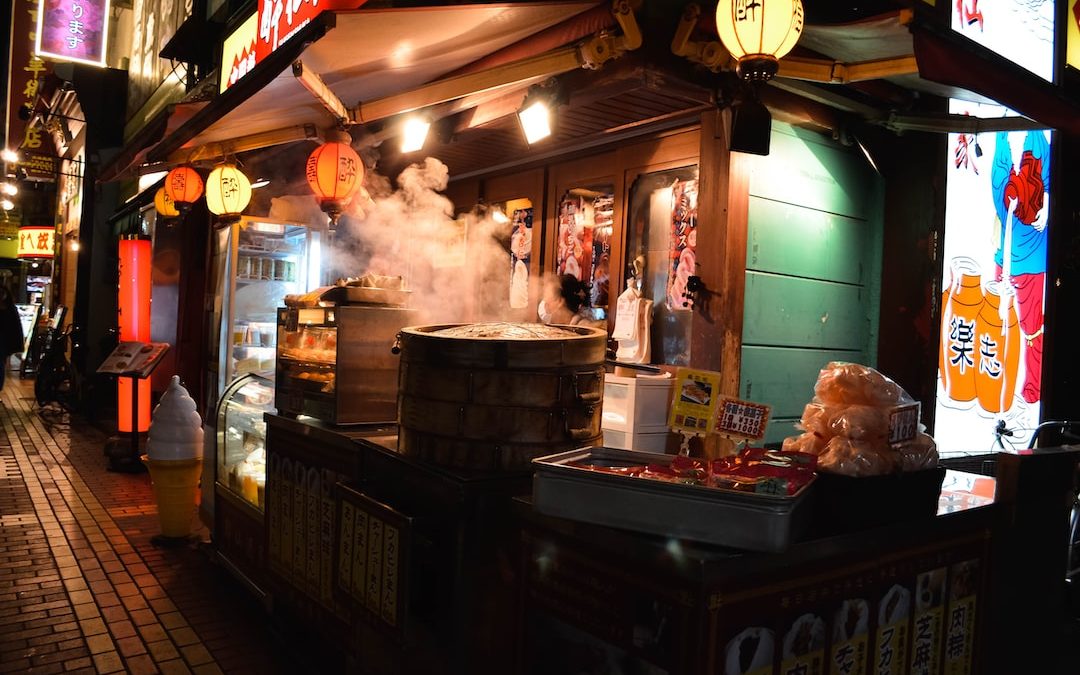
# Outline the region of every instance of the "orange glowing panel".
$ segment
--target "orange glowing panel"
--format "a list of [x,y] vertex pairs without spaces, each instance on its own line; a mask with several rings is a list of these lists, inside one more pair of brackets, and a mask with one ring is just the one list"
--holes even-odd
[[[149,240],[124,239],[119,242],[119,324],[121,341],[150,342],[151,244]],[[132,429],[132,378],[120,378],[118,385],[118,430],[129,433]],[[138,432],[148,431],[150,423],[150,379],[140,379],[138,383]]]

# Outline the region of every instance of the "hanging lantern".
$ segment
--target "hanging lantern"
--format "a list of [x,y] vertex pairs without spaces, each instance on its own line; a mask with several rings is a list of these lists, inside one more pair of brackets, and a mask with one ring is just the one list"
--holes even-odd
[[171,170],[166,177],[164,187],[167,196],[172,199],[178,209],[184,209],[199,199],[203,193],[203,181],[195,169],[187,165],[181,165]]
[[163,185],[156,193],[154,198],[154,202],[157,213],[165,217],[176,217],[180,215],[175,203],[167,194]]
[[335,132],[328,135],[328,141],[314,150],[307,160],[306,169],[307,180],[320,204],[321,209],[330,216],[331,227],[335,226],[339,217],[343,206],[362,184],[364,176],[364,165],[350,144],[351,139],[346,132]]
[[208,211],[220,216],[238,216],[247,206],[251,198],[251,185],[249,179],[233,164],[225,163],[215,167],[208,176],[206,184],[206,200]]
[[719,0],[716,12],[716,24],[720,39],[732,56],[738,60],[737,72],[742,79],[764,81],[772,78],[778,70],[778,59],[787,54],[795,45],[803,30],[804,14],[801,0],[772,0],[768,2],[752,3],[739,0]]

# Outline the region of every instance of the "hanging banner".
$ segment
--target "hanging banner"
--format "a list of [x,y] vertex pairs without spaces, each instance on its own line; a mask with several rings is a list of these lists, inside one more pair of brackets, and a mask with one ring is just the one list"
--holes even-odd
[[105,67],[110,0],[39,0],[37,20],[37,33],[34,54],[51,59],[76,62],[101,67]]
[[8,76],[8,96],[6,113],[8,148],[20,150],[23,157],[31,153],[51,152],[51,141],[39,125],[29,125],[24,109],[32,109],[37,98],[39,88],[52,70],[50,65],[34,54],[34,47],[37,35],[38,9],[38,0],[15,0],[12,14],[10,56]]
[[219,92],[223,92],[234,84],[268,56],[324,11],[357,9],[367,0],[259,0],[257,12],[253,14],[224,39],[220,73]]
[[27,226],[19,229],[19,234],[17,258],[50,259],[54,257],[55,235],[55,228],[51,226]]
[[[937,399],[934,435],[940,452],[983,452],[1007,448],[991,446],[998,422],[1024,436],[1040,422],[1041,384],[1048,233],[1051,226],[1051,131],[1045,130],[1023,131],[949,135]],[[951,113],[988,118],[1013,114],[1004,108],[951,100]]]

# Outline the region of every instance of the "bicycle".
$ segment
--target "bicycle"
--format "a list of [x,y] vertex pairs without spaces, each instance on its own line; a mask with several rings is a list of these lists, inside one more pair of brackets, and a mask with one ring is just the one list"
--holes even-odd
[[75,409],[78,396],[75,372],[66,355],[68,343],[74,328],[70,326],[59,330],[50,330],[47,335],[34,386],[35,399],[40,408],[44,408],[53,403],[59,404],[64,410],[71,412]]

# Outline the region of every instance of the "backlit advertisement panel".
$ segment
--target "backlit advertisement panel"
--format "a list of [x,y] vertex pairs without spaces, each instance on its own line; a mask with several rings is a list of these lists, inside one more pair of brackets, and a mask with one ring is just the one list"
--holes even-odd
[[[1012,441],[1021,445],[1040,421],[1044,307],[1050,204],[1051,131],[1046,130],[949,134],[941,315],[935,437],[941,453],[988,452],[995,443],[994,430],[1000,421],[1017,434]],[[951,100],[950,112],[987,118],[1011,114],[1006,108]]]
[[40,0],[38,10],[38,20],[35,50],[37,55],[60,60],[76,62],[100,67],[105,65],[110,4],[109,0]]
[[953,3],[951,26],[957,32],[1045,79],[1052,82],[1054,75],[1055,0],[957,0]]

